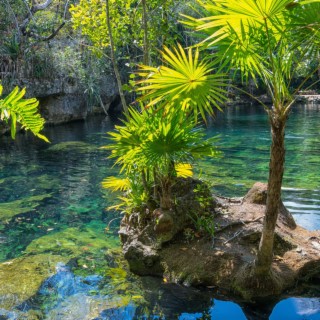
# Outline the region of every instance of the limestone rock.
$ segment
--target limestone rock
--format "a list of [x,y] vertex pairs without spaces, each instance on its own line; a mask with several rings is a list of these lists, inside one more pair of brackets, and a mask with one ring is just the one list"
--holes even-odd
[[[153,212],[154,217],[146,221],[147,225],[131,224],[127,221],[123,221],[121,229],[124,253],[132,271],[140,275],[155,275],[164,277],[169,282],[181,283],[185,285],[219,287],[240,294],[245,300],[249,300],[269,297],[287,290],[293,290],[297,281],[308,281],[320,278],[320,236],[319,231],[309,231],[295,225],[291,216],[282,203],[279,209],[279,217],[275,231],[274,258],[268,281],[264,279],[256,279],[254,271],[254,265],[258,250],[261,234],[266,202],[267,188],[266,184],[258,183],[253,187],[243,199],[237,199],[217,197],[211,201],[212,196],[205,193],[200,194],[202,203],[195,201],[200,190],[205,188],[195,181],[187,180],[177,187],[176,199],[177,207],[171,212],[164,212],[158,209]],[[201,212],[203,202],[212,207],[214,214],[215,229],[214,244],[210,239],[197,235],[188,224],[188,216],[195,208]],[[188,236],[181,230],[191,230]],[[165,235],[165,240],[161,239],[161,235]]]
[[[244,202],[261,205],[266,205],[267,199],[267,190],[268,186],[266,183],[256,182],[246,195],[243,200]],[[296,227],[296,224],[293,217],[290,213],[285,207],[282,201],[280,200],[279,214],[279,218],[278,218],[282,223],[287,224],[287,226],[293,229]]]
[[0,294],[1,298],[0,303],[0,308],[6,309],[8,310],[28,299],[37,293],[43,281],[55,272],[56,265],[60,262],[67,263],[69,258],[58,255],[40,254],[33,256],[28,256],[15,259],[0,264]]
[[124,247],[124,257],[128,260],[131,271],[137,274],[142,275],[158,275],[158,276],[162,275],[163,270],[160,264],[160,258],[158,252],[154,248],[145,245],[137,240],[135,240],[130,243]]

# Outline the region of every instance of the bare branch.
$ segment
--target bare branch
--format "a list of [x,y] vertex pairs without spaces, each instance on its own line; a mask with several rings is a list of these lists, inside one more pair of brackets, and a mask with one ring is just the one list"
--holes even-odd
[[63,17],[64,21],[66,19],[66,15],[69,3],[69,0],[67,0],[66,4],[65,5]]
[[[44,3],[40,4],[36,4],[35,0],[32,0],[32,5],[30,9],[28,5],[25,1],[28,11],[28,16],[25,18],[20,26],[21,35],[33,37],[39,41],[48,41],[54,38],[63,27],[65,25],[65,21],[56,28],[50,35],[46,37],[42,37],[40,36],[32,30],[31,31],[27,31],[27,26],[35,13],[39,11],[44,10],[48,7],[50,6],[53,1],[54,0],[46,0]],[[66,3],[64,11],[64,15],[66,15],[67,5],[68,7],[69,0]]]
[[54,38],[63,27],[65,24],[65,22],[64,21],[61,25],[48,36],[46,37],[42,37],[32,31],[28,32],[25,32],[25,35],[27,35],[39,41],[48,41]]
[[38,11],[46,9],[52,2],[54,0],[46,0],[45,3],[37,5],[36,5],[34,0],[33,0],[31,8],[29,6],[27,2],[25,0],[24,2],[27,8],[28,12],[28,14],[20,26],[20,29],[23,35],[25,35],[25,30],[30,20],[33,19],[33,15]]
[[34,5],[34,1],[32,7],[31,6],[31,11],[33,14],[37,12],[38,11],[46,9],[52,2],[54,0],[47,0],[42,4]]

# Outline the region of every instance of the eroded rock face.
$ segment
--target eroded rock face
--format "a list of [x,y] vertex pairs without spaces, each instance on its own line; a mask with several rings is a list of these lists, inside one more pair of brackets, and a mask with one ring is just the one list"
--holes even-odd
[[161,248],[165,246],[169,242],[180,236],[183,232],[183,230],[188,228],[194,223],[192,220],[196,215],[200,216],[202,215],[213,216],[215,203],[207,186],[202,181],[191,179],[177,179],[173,187],[173,193],[175,197],[176,206],[168,210],[157,208],[151,212],[133,213],[129,218],[125,217],[122,222],[119,233],[123,245],[124,257],[128,260],[131,270],[140,275],[162,275],[164,270],[160,256]]
[[[123,249],[132,271],[141,275],[153,275],[165,277],[168,282],[182,283],[188,285],[218,286],[241,295],[247,300],[257,299],[280,294],[285,290],[292,289],[300,281],[305,281],[307,274],[309,278],[320,278],[320,231],[309,231],[295,225],[293,218],[286,208],[281,203],[275,236],[274,249],[274,259],[269,281],[258,280],[253,276],[250,281],[246,280],[252,271],[259,245],[265,208],[267,186],[261,183],[255,184],[244,198],[231,199],[225,198],[216,198],[208,203],[215,222],[215,229],[214,242],[205,237],[201,237],[187,218],[194,208],[198,209],[198,215],[205,211],[209,208],[202,208],[197,199],[196,188],[190,179],[179,188],[177,200],[178,206],[171,212],[161,212],[160,208],[154,211],[159,219],[161,225],[157,226],[153,216],[142,219],[144,223],[138,223],[140,214],[136,214],[135,223],[126,219],[122,221],[120,233],[123,244]],[[161,234],[166,235],[161,239]]]
[[[49,79],[20,79],[18,85],[21,87],[27,87],[27,96],[39,98],[40,103],[39,108],[40,112],[46,120],[46,124],[56,124],[78,120],[83,120],[90,114],[94,112],[104,113],[104,111],[100,105],[95,106],[95,108],[89,103],[85,93],[85,89],[82,84],[73,79],[66,78],[64,75],[59,78]],[[111,105],[113,109],[119,109],[118,96],[119,96],[115,78],[111,75],[105,75],[100,84],[101,98],[105,106],[107,111]]]

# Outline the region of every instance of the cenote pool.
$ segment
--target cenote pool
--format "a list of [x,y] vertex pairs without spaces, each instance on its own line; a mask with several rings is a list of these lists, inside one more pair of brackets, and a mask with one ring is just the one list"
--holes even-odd
[[[201,290],[165,283],[160,279],[146,277],[140,278],[130,274],[122,257],[117,232],[119,214],[105,208],[116,203],[115,196],[100,187],[102,179],[117,172],[112,161],[107,159],[108,153],[98,148],[108,143],[105,133],[113,128],[114,120],[98,117],[87,121],[46,128],[45,133],[52,143],[46,144],[29,135],[19,135],[14,143],[9,137],[1,137],[0,152],[0,319],[104,320],[157,319],[178,320],[209,319],[223,319],[320,320],[319,282],[305,289],[306,296],[285,297],[281,300],[255,305],[248,305],[224,296],[224,292],[205,289]],[[220,135],[219,146],[224,155],[218,159],[211,159],[201,163],[197,173],[211,183],[214,192],[228,196],[242,196],[257,181],[266,181],[268,170],[269,144],[269,129],[266,117],[261,108],[254,106],[229,107],[209,123],[208,135]],[[297,105],[290,116],[286,133],[287,158],[283,192],[283,200],[299,224],[310,230],[320,229],[320,105]]]

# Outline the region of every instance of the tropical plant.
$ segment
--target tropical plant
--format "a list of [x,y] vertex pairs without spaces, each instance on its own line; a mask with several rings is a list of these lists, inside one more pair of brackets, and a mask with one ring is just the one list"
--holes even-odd
[[[261,103],[269,117],[272,139],[270,159],[270,168],[268,184],[268,195],[263,230],[257,258],[255,264],[255,274],[264,276],[270,272],[273,254],[273,241],[281,195],[281,189],[285,158],[284,137],[286,121],[295,99],[295,95],[313,73],[317,71],[318,65],[297,87],[292,90],[291,85],[295,71],[304,60],[311,57],[317,57],[319,51],[320,5],[318,0],[303,1],[281,0],[226,0],[204,1],[199,0],[200,10],[196,11],[206,14],[204,18],[197,18],[187,17],[186,24],[195,28],[200,32],[207,34],[201,45],[212,52],[209,56],[221,69],[240,72],[243,80],[248,80],[251,76],[255,81],[259,77],[267,88],[272,101],[271,107]],[[161,73],[161,67],[158,72],[154,71],[144,82],[144,89],[149,91],[144,97],[156,102],[163,99],[172,100],[182,100],[181,106],[196,94],[195,90],[186,90],[186,83],[181,86],[181,77],[173,78],[172,74]],[[173,60],[177,66],[181,67],[186,58],[176,53]],[[201,94],[204,100],[209,93],[210,86],[202,86]],[[189,77],[188,85],[192,83],[193,78]],[[152,71],[152,69],[143,67],[145,70]],[[187,72],[191,75],[188,69],[184,68]],[[155,84],[150,85],[155,80]]]
[[214,72],[215,63],[211,60],[205,59],[200,60],[198,48],[193,52],[191,48],[186,51],[179,44],[178,47],[171,50],[165,46],[162,52],[163,63],[167,64],[157,68],[143,65],[141,65],[138,73],[144,80],[137,82],[138,87],[137,91],[145,92],[140,99],[142,101],[148,101],[147,107],[156,105],[160,108],[172,109],[175,113],[177,108],[184,110],[188,113],[193,112],[196,119],[199,113],[205,121],[206,113],[213,115],[212,105],[221,110],[219,104],[222,104],[226,99],[226,93],[224,89],[226,85],[226,79],[224,75],[220,73],[218,74]]
[[262,104],[269,117],[272,141],[271,146],[267,202],[263,230],[255,266],[255,272],[260,275],[269,273],[272,264],[274,232],[278,215],[281,196],[281,189],[285,157],[284,137],[286,121],[295,99],[295,95],[300,89],[304,83],[318,68],[306,76],[299,86],[292,90],[291,85],[296,70],[308,57],[317,57],[320,41],[320,1],[263,0],[247,0],[243,1],[233,0],[220,0],[212,2],[200,2],[201,6],[207,11],[207,16],[201,19],[189,20],[197,25],[197,29],[208,32],[209,36],[205,39],[204,44],[215,49],[217,53],[217,59],[222,65],[239,69],[245,80],[250,76],[254,78],[260,77],[267,88],[272,101],[272,108]]
[[[143,186],[143,192],[146,203],[150,200],[159,204],[161,208],[168,209],[172,207],[173,201],[171,193],[171,189],[175,176],[188,176],[192,174],[190,165],[197,159],[206,156],[215,156],[217,153],[213,145],[215,138],[205,139],[205,134],[203,128],[197,127],[194,117],[186,117],[184,112],[169,112],[168,114],[164,108],[155,112],[150,108],[144,109],[140,112],[130,107],[127,117],[122,126],[116,126],[116,131],[109,134],[113,143],[104,148],[111,150],[111,158],[116,158],[116,163],[121,166],[120,172],[124,172],[126,176],[124,180],[112,177],[104,181],[103,185],[108,188],[136,191],[138,185]],[[135,197],[137,193],[132,193]]]
[[[16,127],[17,123],[21,124],[23,129],[29,130],[36,136],[47,142],[49,142],[47,138],[39,132],[44,128],[44,120],[37,111],[37,107],[39,103],[35,98],[27,99],[23,99],[26,92],[25,88],[21,90],[17,87],[5,98],[0,100],[0,120],[7,122],[10,120],[11,122],[11,134],[12,138],[15,138],[16,132]],[[3,88],[0,83],[0,97],[2,94]]]

